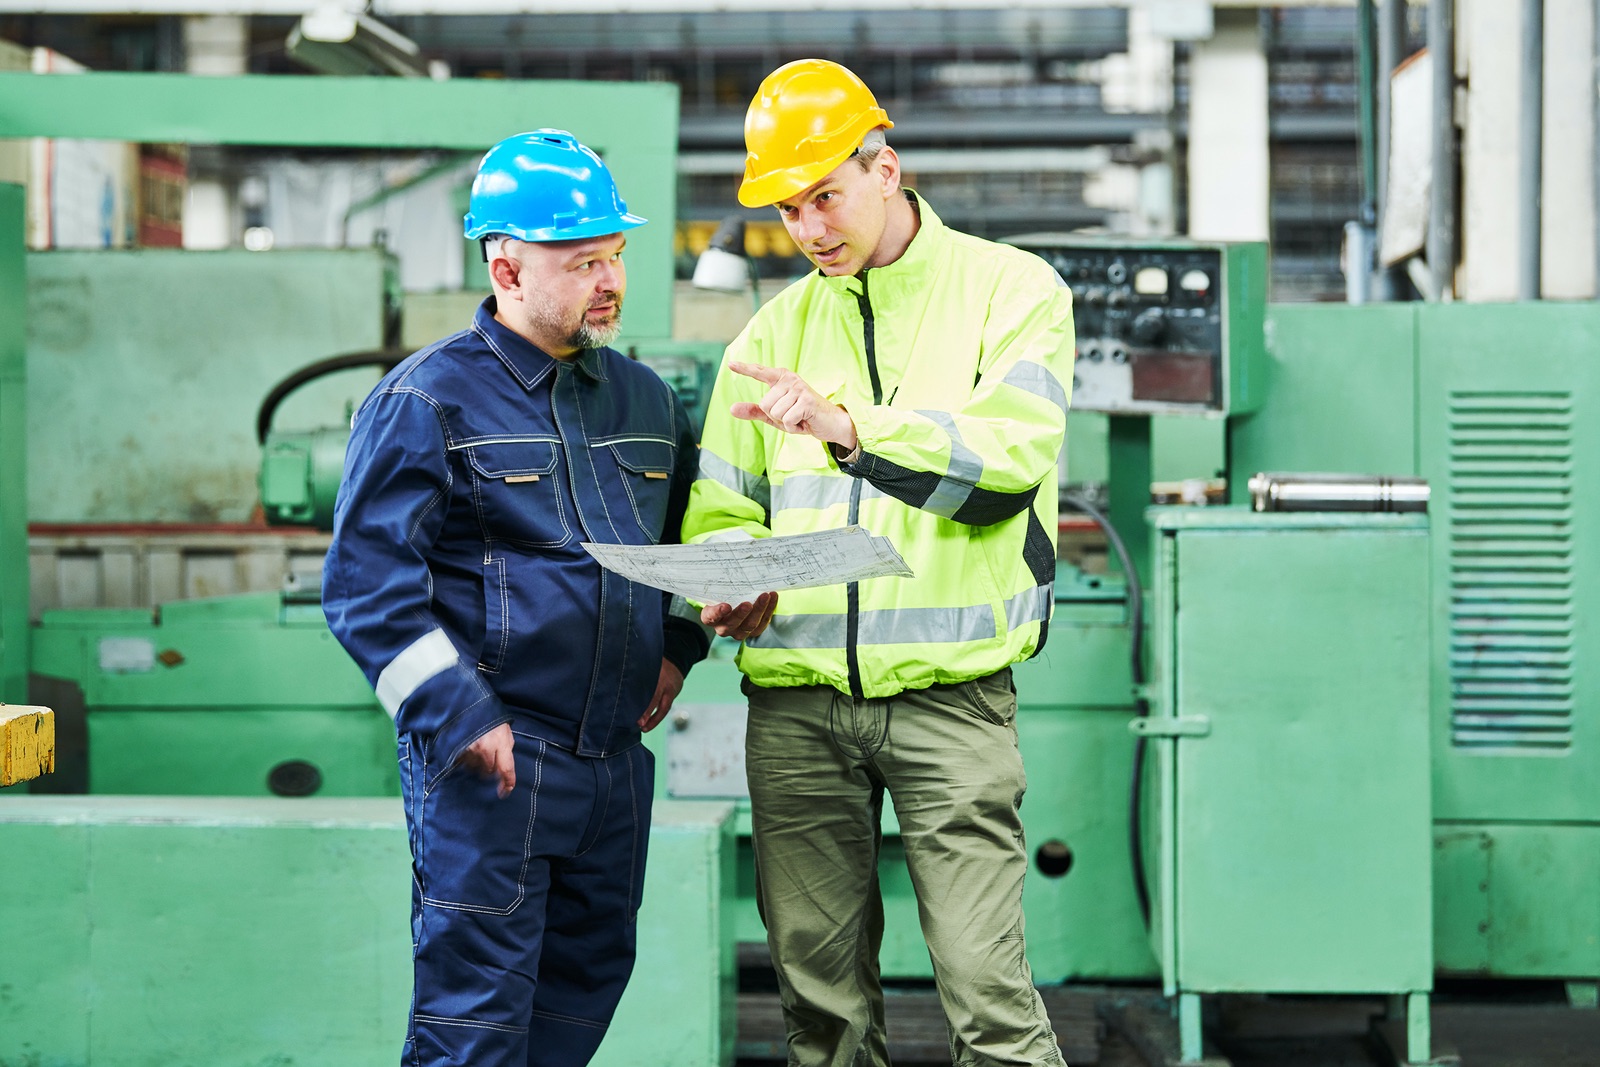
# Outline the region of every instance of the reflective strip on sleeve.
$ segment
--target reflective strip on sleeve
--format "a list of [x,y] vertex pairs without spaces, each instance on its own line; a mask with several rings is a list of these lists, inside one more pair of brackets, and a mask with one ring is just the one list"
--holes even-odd
[[756,502],[765,509],[770,509],[770,493],[767,478],[747,472],[702,447],[700,454],[699,477],[714,481],[741,496]]
[[965,445],[953,417],[947,412],[935,410],[918,410],[918,413],[938,424],[945,432],[950,442],[950,453],[947,471],[922,508],[943,518],[952,518],[966,502],[982,476],[984,465],[980,456]]
[[1016,630],[1021,626],[1031,622],[1041,622],[1049,619],[1053,598],[1053,583],[1028,589],[1006,601],[1005,608],[1008,630]]
[[1002,379],[1003,383],[1044,398],[1066,413],[1069,405],[1067,393],[1057,378],[1045,366],[1027,361],[1018,361]]
[[423,684],[458,661],[458,653],[445,632],[436,628],[414,642],[399,654],[380,674],[375,687],[377,698],[391,717],[396,717],[403,703]]

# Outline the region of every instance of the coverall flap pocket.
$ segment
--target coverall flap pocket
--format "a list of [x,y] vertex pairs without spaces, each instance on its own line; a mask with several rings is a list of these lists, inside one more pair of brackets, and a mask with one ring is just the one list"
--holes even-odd
[[640,439],[613,441],[609,445],[621,467],[638,474],[671,475],[675,462],[675,446],[665,439]]
[[636,438],[610,442],[608,446],[619,468],[620,482],[628,498],[628,504],[647,543],[658,543],[663,532],[670,495],[671,478],[676,458],[674,444],[664,439]]
[[560,452],[556,442],[548,440],[513,440],[499,439],[466,446],[465,450],[475,484],[474,495],[487,540],[539,547],[557,547],[572,540],[560,485],[563,476],[558,467]]
[[524,441],[498,441],[468,446],[466,450],[469,462],[479,474],[487,478],[501,479],[551,474],[555,469],[558,457],[555,442],[528,440]]
[[496,915],[508,915],[520,905],[526,894],[546,744],[538,739],[516,736],[514,752],[516,783],[510,796],[498,798],[497,783],[459,765],[439,775],[423,797],[419,810],[420,875],[425,905]]

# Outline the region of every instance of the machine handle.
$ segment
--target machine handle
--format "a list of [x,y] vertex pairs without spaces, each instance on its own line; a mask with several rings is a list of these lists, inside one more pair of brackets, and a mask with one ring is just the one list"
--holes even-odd
[[1129,731],[1137,736],[1148,737],[1208,737],[1212,729],[1210,718],[1204,715],[1184,717],[1147,717],[1135,718],[1129,722]]

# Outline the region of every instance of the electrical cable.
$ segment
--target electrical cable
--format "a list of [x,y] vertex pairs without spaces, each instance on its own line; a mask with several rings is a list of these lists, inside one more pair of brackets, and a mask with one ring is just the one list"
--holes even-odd
[[343,354],[315,362],[297,370],[282,380],[267,393],[259,407],[256,425],[259,444],[265,445],[276,410],[289,395],[302,386],[318,378],[352,368],[373,366],[381,368],[385,374],[405,358],[410,352],[400,349],[387,348]]
[[[1130,636],[1130,663],[1137,717],[1143,718],[1149,715],[1149,703],[1143,695],[1145,680],[1143,652],[1143,593],[1142,584],[1126,545],[1106,515],[1086,500],[1073,494],[1062,494],[1060,503],[1087,516],[1103,531],[1122,568],[1126,583],[1125,599]],[[1147,929],[1151,921],[1151,906],[1143,854],[1142,823],[1143,773],[1147,747],[1146,737],[1140,733],[1135,739],[1128,805],[1129,825],[1129,846],[1134,885],[1141,915]]]

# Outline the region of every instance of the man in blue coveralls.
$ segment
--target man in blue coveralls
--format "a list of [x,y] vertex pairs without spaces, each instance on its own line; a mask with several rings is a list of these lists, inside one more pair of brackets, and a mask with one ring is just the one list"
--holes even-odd
[[625,288],[624,232],[647,221],[629,213],[600,157],[562,130],[540,130],[503,140],[483,158],[473,187],[464,236],[481,241],[493,288],[468,329],[411,355],[382,380],[356,413],[324,576],[324,605],[331,629],[367,675],[397,726],[400,771],[413,857],[414,997],[403,1062],[409,1065],[580,1067],[595,1054],[632,970],[653,788],[653,759],[639,737],[666,716],[690,666],[704,656],[708,639],[690,610],[675,616],[665,595],[601,570],[579,542],[645,544],[676,540],[698,460],[693,432],[681,402],[651,370],[607,347],[617,337]]

